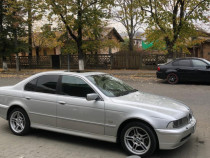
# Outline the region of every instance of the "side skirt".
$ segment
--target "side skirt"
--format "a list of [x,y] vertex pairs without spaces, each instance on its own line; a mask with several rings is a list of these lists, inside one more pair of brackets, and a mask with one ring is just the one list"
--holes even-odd
[[99,140],[110,142],[116,143],[116,137],[111,136],[101,135],[89,133],[85,133],[77,131],[68,130],[52,127],[38,124],[32,123],[31,126],[33,128],[46,130],[50,131],[55,132],[66,134],[77,136],[88,138]]

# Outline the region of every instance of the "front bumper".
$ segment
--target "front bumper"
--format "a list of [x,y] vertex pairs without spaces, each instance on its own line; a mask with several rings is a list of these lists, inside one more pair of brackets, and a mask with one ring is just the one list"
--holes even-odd
[[184,144],[194,132],[196,127],[196,121],[194,117],[193,117],[190,123],[187,125],[181,128],[177,129],[157,129],[155,130],[157,134],[159,142],[159,148],[162,149],[174,149]]

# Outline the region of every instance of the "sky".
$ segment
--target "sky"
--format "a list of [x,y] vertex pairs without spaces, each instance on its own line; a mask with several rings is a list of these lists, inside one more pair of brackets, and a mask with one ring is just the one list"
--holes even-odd
[[[118,32],[121,33],[126,33],[126,29],[125,28],[121,23],[114,20],[110,20],[108,26],[109,27],[115,27]],[[195,21],[195,26],[198,28],[200,28],[209,33],[210,33],[210,13],[208,14],[207,14],[209,21],[208,23],[204,23],[200,21]],[[35,22],[35,27],[40,27],[44,25],[44,24],[48,24],[49,23],[46,18],[44,18],[40,21]],[[57,23],[55,21],[52,26],[52,27],[56,27]],[[147,28],[142,29],[142,28],[137,31],[142,32],[143,32],[145,31],[143,30]]]

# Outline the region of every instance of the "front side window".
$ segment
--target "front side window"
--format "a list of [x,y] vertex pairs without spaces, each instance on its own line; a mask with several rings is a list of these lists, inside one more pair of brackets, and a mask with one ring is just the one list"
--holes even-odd
[[26,85],[24,89],[26,91],[35,91],[36,89],[37,78],[35,79],[34,79],[26,84]]
[[191,60],[179,60],[179,66],[188,67],[190,67],[191,66],[190,61]]
[[59,76],[57,75],[47,75],[39,77],[37,83],[36,92],[40,92],[45,93],[55,94],[56,93],[56,89]]
[[64,95],[79,97],[85,97],[88,95],[86,94],[95,93],[95,91],[83,80],[77,77],[71,76],[62,76],[61,85],[61,94]]
[[88,76],[87,78],[103,93],[107,96],[112,97],[116,97],[126,95],[130,93],[135,92],[138,90],[134,89],[126,84],[122,81],[112,76],[106,74],[104,75],[96,75]]
[[208,65],[206,63],[200,60],[192,60],[193,66],[196,67],[206,67]]

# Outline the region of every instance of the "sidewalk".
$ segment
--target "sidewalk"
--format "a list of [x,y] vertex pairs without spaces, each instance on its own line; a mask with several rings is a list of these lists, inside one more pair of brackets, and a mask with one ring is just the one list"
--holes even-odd
[[[110,70],[92,69],[87,69],[84,71],[93,72],[103,72],[108,73],[114,75],[121,76],[125,76],[142,77],[154,77],[156,73],[156,71],[154,70],[128,70],[124,69],[116,70]],[[64,71],[66,70],[54,69],[24,69],[17,73],[15,69],[10,69],[4,73],[1,68],[0,70],[0,77],[8,78],[9,77],[14,77],[25,78],[37,73],[41,72],[50,71]],[[75,71],[77,70],[73,70],[71,71]]]

